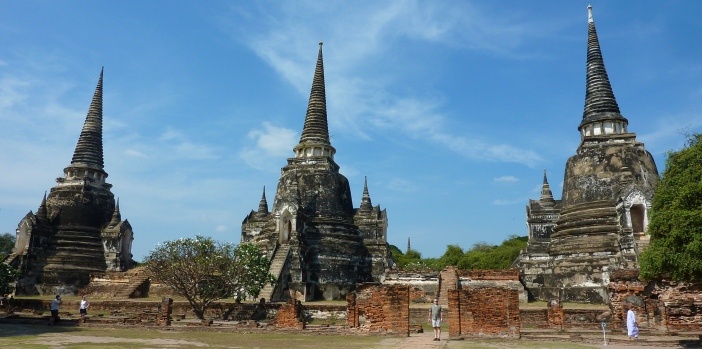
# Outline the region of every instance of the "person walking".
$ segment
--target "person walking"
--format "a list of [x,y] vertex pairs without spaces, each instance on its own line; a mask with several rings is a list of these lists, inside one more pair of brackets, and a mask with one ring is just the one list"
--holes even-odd
[[635,313],[632,309],[632,305],[627,306],[628,309],[627,314],[627,332],[630,339],[637,339],[639,331]]
[[61,302],[61,297],[60,295],[56,295],[55,299],[51,302],[50,306],[51,316],[48,325],[54,325],[58,320],[58,314]]
[[87,300],[86,296],[82,296],[82,301],[81,299],[79,310],[81,318],[81,322],[85,323],[86,320],[87,310],[90,304],[89,303]]
[[438,303],[438,299],[434,299],[431,307],[429,311],[429,320],[434,330],[434,341],[440,341],[441,330],[440,328],[442,320],[442,307]]

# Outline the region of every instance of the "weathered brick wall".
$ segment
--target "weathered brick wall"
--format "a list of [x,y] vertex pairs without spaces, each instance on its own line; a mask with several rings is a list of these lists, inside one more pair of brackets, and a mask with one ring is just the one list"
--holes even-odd
[[[360,327],[365,330],[375,332],[386,332],[399,334],[409,336],[409,314],[410,292],[409,286],[403,285],[374,285],[366,284],[357,286],[356,297],[351,296],[347,297],[347,324],[352,327]],[[358,319],[361,315],[365,317],[365,323],[361,324]]]
[[[702,283],[692,283],[666,282],[656,285],[659,292],[659,301],[658,305],[664,308],[664,323],[669,330],[678,331],[698,331],[702,330]],[[661,308],[654,308],[654,314],[657,309]]]
[[358,309],[356,301],[356,293],[349,293],[346,297],[347,305],[346,310],[347,308],[347,326],[353,328],[360,327]]
[[519,279],[519,269],[507,269],[505,270],[462,270],[458,271],[459,277],[458,288],[475,288],[479,287],[498,288],[504,288],[518,291],[520,301],[528,301],[528,295],[527,291],[521,283]]
[[518,291],[512,289],[487,287],[477,287],[448,291],[449,311],[449,337],[474,336],[507,337],[520,338],[520,322],[519,299]]
[[611,314],[609,310],[605,309],[563,309],[563,327],[567,329],[601,329],[601,322],[607,322],[609,327],[611,324]]
[[622,330],[626,328],[626,321],[627,307],[631,307],[635,314],[640,328],[651,328],[665,330],[665,325],[660,321],[653,321],[657,300],[650,298],[650,292],[646,291],[648,283],[638,280],[639,271],[635,269],[625,269],[612,271],[610,282],[608,286],[610,295],[611,325],[612,330]]
[[156,325],[161,326],[170,326],[172,319],[172,309],[173,299],[164,297],[161,302],[159,307],[159,311],[155,320]]
[[410,287],[410,301],[413,303],[432,303],[433,299],[440,293],[439,286],[439,273],[434,271],[402,271],[396,270],[387,274],[383,284],[388,285],[405,285]]
[[448,305],[448,290],[454,290],[458,289],[458,284],[459,280],[458,275],[458,269],[453,266],[449,266],[440,272],[439,277],[439,304],[446,306]]
[[459,270],[458,273],[461,278],[466,278],[482,280],[500,280],[505,281],[509,280],[514,281],[519,281],[519,277],[520,273],[519,269],[513,268],[515,269],[491,270]]
[[[426,324],[428,321],[429,315],[428,317],[430,307],[424,307],[420,308],[410,308],[410,324]],[[442,306],[442,315],[444,320],[448,319],[448,306]]]
[[560,302],[556,301],[552,301],[547,304],[547,324],[548,328],[563,329],[564,321],[564,315],[563,308]]
[[[214,302],[205,313],[205,318],[211,318],[229,320],[262,320],[275,315],[281,304],[275,303],[267,303],[263,304],[253,303]],[[144,313],[158,313],[160,301],[99,300],[88,299],[90,303],[89,314],[106,313],[124,315],[138,315]],[[20,298],[13,301],[13,306],[16,311],[31,311],[35,312],[42,311],[48,313],[50,300],[28,299]],[[189,318],[194,318],[195,316],[189,303],[184,301],[171,303],[172,314],[179,316],[183,315]],[[63,300],[60,309],[61,313],[67,313],[78,314],[80,300]]]
[[298,300],[291,299],[289,302],[282,305],[280,307],[273,322],[272,323],[278,328],[293,328],[301,330],[305,328],[305,323],[302,317],[302,303]]
[[626,307],[631,306],[635,313],[640,327],[646,327],[662,331],[702,331],[702,282],[693,283],[679,282],[668,280],[658,280],[650,282],[643,282],[638,279],[639,275],[638,270],[618,270],[612,273],[609,289],[611,296],[612,323],[617,328],[625,328]]
[[520,323],[523,328],[549,328],[548,317],[548,309],[520,309]]

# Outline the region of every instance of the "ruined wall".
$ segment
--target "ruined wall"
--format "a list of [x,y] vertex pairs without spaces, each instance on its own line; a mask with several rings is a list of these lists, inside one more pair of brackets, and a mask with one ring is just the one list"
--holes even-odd
[[301,330],[305,328],[305,323],[303,319],[302,305],[300,301],[292,299],[290,301],[280,306],[273,322],[272,323],[278,328],[293,328]]
[[439,304],[446,306],[448,305],[448,290],[453,290],[458,289],[459,285],[459,281],[458,268],[453,266],[448,266],[441,271],[439,275]]
[[[664,283],[656,284],[659,295],[658,304],[663,306],[665,310],[665,314],[664,320],[668,330],[677,331],[698,331],[702,330],[702,283],[681,283],[668,281]],[[660,306],[654,309],[654,315],[657,315],[655,311],[661,308]]]
[[[410,295],[409,287],[405,285],[385,285],[363,284],[358,286],[356,294],[347,296],[347,323],[349,327],[358,327],[365,331],[376,332],[385,332],[408,336],[410,328],[409,323],[410,315],[409,311]],[[365,319],[365,323],[361,324],[359,319],[362,315]]]
[[626,307],[630,306],[634,311],[640,328],[649,328],[661,331],[702,331],[702,282],[694,283],[678,282],[667,280],[658,280],[650,282],[643,282],[638,279],[638,270],[631,269],[614,271],[609,287],[612,301],[610,305],[613,316],[613,325],[619,328],[625,327]]
[[404,285],[409,287],[410,291],[410,303],[432,303],[434,298],[440,293],[439,286],[439,273],[434,271],[402,271],[394,270],[386,274],[385,278],[384,285]]
[[520,322],[519,299],[518,291],[499,287],[476,287],[448,291],[449,313],[448,320],[450,338],[473,337],[505,337],[520,338]]
[[457,270],[459,278],[458,283],[458,288],[468,288],[485,287],[504,288],[517,291],[519,296],[519,300],[526,302],[528,299],[528,295],[526,290],[519,280],[520,272],[516,267],[511,269],[497,270]]

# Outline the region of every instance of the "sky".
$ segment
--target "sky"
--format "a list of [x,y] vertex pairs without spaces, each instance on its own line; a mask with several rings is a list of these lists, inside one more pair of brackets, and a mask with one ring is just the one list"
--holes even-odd
[[[265,185],[270,208],[279,176],[301,135],[319,44],[323,40],[329,130],[341,173],[349,179],[355,208],[360,205],[365,176],[373,204],[388,210],[388,241],[405,251],[408,242],[425,257],[440,257],[451,243],[467,249],[479,242],[498,244],[512,235],[526,236],[525,207],[529,199],[538,199],[545,169],[555,198],[561,197],[565,161],[577,151],[584,102],[588,1],[170,1],[0,1],[0,232],[13,232],[24,215],[36,209],[71,160],[102,66],[104,70],[103,135],[105,166],[123,217],[134,229],[133,258],[140,262],[157,243],[198,234],[238,244],[244,217],[257,207]],[[605,64],[622,114],[629,120],[629,128],[654,156],[660,173],[665,169],[666,152],[683,147],[687,134],[702,132],[702,1],[591,1]]]

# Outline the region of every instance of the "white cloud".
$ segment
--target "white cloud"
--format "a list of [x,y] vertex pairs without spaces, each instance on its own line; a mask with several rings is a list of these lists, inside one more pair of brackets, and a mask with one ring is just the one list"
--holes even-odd
[[[330,130],[334,132],[346,133],[353,137],[368,139],[374,134],[380,134],[384,137],[403,136],[430,142],[447,148],[467,158],[492,161],[520,163],[532,167],[543,160],[538,154],[521,146],[516,146],[485,139],[479,140],[469,135],[457,135],[446,128],[443,101],[441,95],[429,98],[410,92],[392,92],[401,77],[382,72],[386,51],[405,39],[433,42],[448,46],[503,54],[520,46],[528,32],[523,21],[511,20],[490,16],[479,8],[467,3],[452,4],[415,1],[392,1],[388,2],[363,2],[350,5],[334,3],[321,6],[316,2],[296,2],[296,6],[285,6],[261,9],[268,12],[256,15],[246,14],[246,20],[258,19],[255,32],[242,32],[241,25],[234,26],[231,19],[224,25],[230,27],[237,40],[241,40],[302,94],[307,95],[316,56],[312,44],[320,39],[320,34],[332,46],[324,51]],[[240,153],[252,167],[261,167],[257,160],[261,150],[247,148]],[[358,78],[358,70],[372,65],[379,73],[365,79]],[[232,16],[242,17],[241,11],[233,10]],[[390,59],[411,59],[398,56]]]
[[125,155],[133,157],[142,158],[148,158],[148,155],[145,154],[137,150],[133,149],[126,149],[124,152]]
[[156,147],[165,147],[165,149],[160,150],[161,155],[169,159],[211,160],[219,158],[215,147],[204,143],[197,143],[190,140],[180,131],[169,127],[163,132],[161,134],[157,139],[164,144],[157,144]]
[[502,176],[500,177],[494,178],[493,181],[496,182],[512,183],[520,181],[519,180],[519,179],[513,176]]
[[280,162],[276,162],[279,158],[283,158],[291,156],[293,147],[297,144],[297,133],[293,130],[282,127],[275,126],[269,122],[262,123],[263,129],[257,129],[249,131],[247,137],[253,140],[255,145],[252,147],[244,147],[239,152],[239,156],[248,166],[261,170],[272,170],[275,163],[275,169],[278,169]]
[[14,77],[4,77],[0,79],[0,110],[3,110],[7,108],[11,108],[19,104],[23,104],[27,98],[27,90],[30,85],[28,81]]
[[215,232],[220,233],[224,233],[228,231],[229,230],[227,226],[225,225],[219,225],[215,227]]

